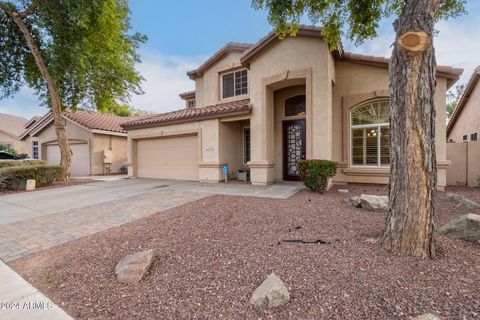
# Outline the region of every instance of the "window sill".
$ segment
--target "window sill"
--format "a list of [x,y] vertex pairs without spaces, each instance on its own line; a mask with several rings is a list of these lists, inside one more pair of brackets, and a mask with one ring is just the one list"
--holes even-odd
[[388,177],[390,174],[390,168],[388,167],[376,167],[378,168],[372,167],[368,167],[364,168],[358,167],[349,167],[343,169],[343,173],[346,175],[365,176],[371,176]]

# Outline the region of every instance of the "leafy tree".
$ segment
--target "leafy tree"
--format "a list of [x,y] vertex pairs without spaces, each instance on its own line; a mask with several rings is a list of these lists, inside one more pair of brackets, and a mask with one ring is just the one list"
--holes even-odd
[[457,85],[454,90],[450,90],[447,95],[447,103],[446,108],[447,116],[449,119],[452,115],[464,91],[464,85]]
[[71,152],[62,119],[62,110],[66,107],[84,106],[104,110],[118,103],[124,103],[130,99],[131,94],[143,93],[139,85],[143,79],[135,69],[135,63],[140,61],[136,51],[139,45],[146,40],[145,36],[135,33],[129,35],[130,25],[127,0],[30,0],[0,1],[0,94],[0,98],[14,95],[25,84],[33,88],[46,105],[51,108],[61,153],[61,163],[65,169],[65,180],[69,176],[71,160]]
[[436,191],[437,177],[435,146],[435,112],[434,103],[436,63],[433,44],[434,26],[438,20],[451,18],[464,13],[465,0],[271,0],[253,0],[254,8],[268,8],[270,23],[274,25],[279,36],[295,35],[301,18],[307,14],[311,22],[323,24],[322,34],[332,49],[341,50],[340,42],[343,35],[356,44],[360,44],[366,39],[376,37],[380,20],[393,15],[397,17],[394,23],[396,37],[390,62],[390,105],[391,113],[390,128],[391,132],[389,202],[390,207],[386,222],[385,232],[381,240],[382,246],[388,250],[421,257],[433,257],[435,253],[435,245],[433,237],[434,196]]

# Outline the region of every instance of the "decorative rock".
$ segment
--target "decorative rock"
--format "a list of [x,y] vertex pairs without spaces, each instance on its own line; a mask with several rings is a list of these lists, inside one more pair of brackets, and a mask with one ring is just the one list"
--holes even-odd
[[275,308],[285,304],[289,302],[290,298],[289,292],[287,288],[281,279],[272,272],[261,284],[253,293],[249,303],[260,308],[266,307],[269,308]]
[[360,197],[361,207],[367,210],[372,211],[379,211],[388,210],[388,196],[384,196],[370,195],[362,194]]
[[120,260],[115,269],[115,273],[117,277],[117,280],[123,283],[132,285],[136,284],[142,280],[145,276],[154,261],[155,257],[153,250],[147,250],[135,253],[127,256]]
[[338,189],[337,191],[340,193],[349,193],[349,190],[347,189]]
[[31,191],[35,190],[36,186],[36,180],[32,179],[28,179],[27,181],[26,179],[26,185],[25,190],[27,191]]
[[359,195],[354,197],[344,199],[344,202],[346,205],[354,207],[359,208],[361,207],[361,203]]
[[425,314],[417,316],[413,318],[410,319],[412,320],[441,320],[441,318],[440,317],[430,313],[426,314]]
[[480,208],[480,204],[465,197],[464,196],[451,193],[438,193],[438,198],[443,200],[446,201],[451,202],[457,205],[458,206],[463,206],[471,209],[475,209]]
[[480,242],[480,215],[469,213],[470,214],[463,215],[449,222],[441,228],[440,232],[443,234],[453,238],[460,239],[472,242]]

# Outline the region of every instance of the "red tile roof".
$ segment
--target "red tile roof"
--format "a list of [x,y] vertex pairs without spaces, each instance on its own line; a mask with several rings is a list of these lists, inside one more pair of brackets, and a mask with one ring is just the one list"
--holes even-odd
[[166,124],[189,122],[194,121],[217,118],[225,116],[247,114],[251,113],[250,99],[248,99],[231,102],[214,105],[198,108],[188,108],[180,110],[159,114],[149,116],[139,119],[127,122],[122,124],[122,127],[126,129],[132,129],[150,127]]
[[97,112],[84,110],[78,110],[74,112],[65,112],[63,113],[65,117],[75,122],[88,129],[92,130],[92,129],[108,131],[125,133],[126,131],[120,125],[124,123],[133,119],[138,120],[144,117],[122,117],[113,115],[109,115]]
[[188,99],[195,98],[196,91],[194,90],[192,91],[184,92],[179,94],[180,98],[185,100]]

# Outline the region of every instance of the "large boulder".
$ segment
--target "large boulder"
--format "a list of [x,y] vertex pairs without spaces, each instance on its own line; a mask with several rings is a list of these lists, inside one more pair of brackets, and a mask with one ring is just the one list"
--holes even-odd
[[363,208],[370,211],[384,211],[388,210],[388,196],[383,196],[371,195],[361,194],[360,199],[362,209]]
[[117,280],[123,283],[133,285],[138,283],[143,279],[150,268],[154,261],[155,257],[153,250],[144,250],[146,251],[139,252],[129,255],[125,257],[119,261],[115,268],[115,273],[117,277]]
[[359,196],[355,196],[353,197],[344,199],[344,203],[349,206],[356,207],[354,208],[359,208],[361,207],[361,203],[360,198]]
[[437,196],[438,198],[455,204],[458,206],[463,206],[472,209],[476,209],[480,208],[480,204],[465,197],[464,196],[451,193],[438,193]]
[[250,300],[250,303],[255,306],[261,308],[267,307],[268,308],[275,308],[285,304],[289,302],[290,298],[289,292],[287,288],[281,279],[272,272],[261,284],[253,293]]
[[441,228],[440,232],[443,234],[453,238],[460,239],[473,242],[480,242],[480,215],[470,213],[461,216],[449,222]]

